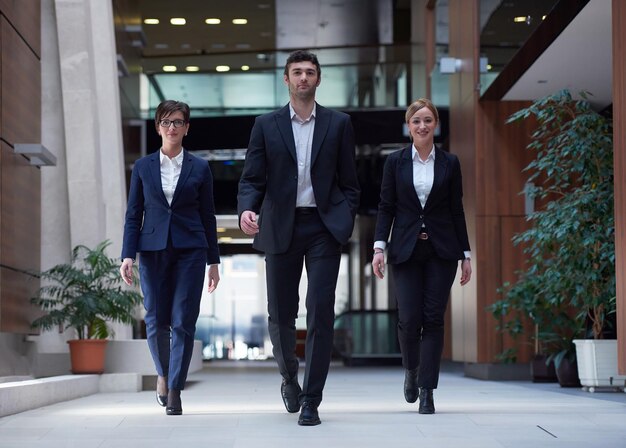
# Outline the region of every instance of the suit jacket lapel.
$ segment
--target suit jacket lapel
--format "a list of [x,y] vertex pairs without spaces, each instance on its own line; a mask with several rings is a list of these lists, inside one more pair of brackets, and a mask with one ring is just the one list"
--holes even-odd
[[410,186],[411,196],[411,201],[415,203],[419,210],[421,211],[422,207],[414,187],[413,176],[413,168],[412,149],[412,145],[403,150],[401,158],[402,163],[401,170],[402,181]]
[[293,159],[297,162],[297,157],[295,145],[295,141],[292,127],[290,114],[289,105],[287,105],[277,112],[276,117],[276,121],[278,128],[286,147],[288,151],[291,155]]
[[189,175],[191,171],[192,167],[192,156],[188,152],[183,149],[183,161],[180,174],[174,194],[172,200],[172,206],[179,195],[181,190]]
[[160,163],[160,150],[150,155],[150,162],[149,167],[154,187],[164,202],[167,203],[167,200],[164,194],[161,180]]
[[431,198],[437,195],[439,190],[441,187],[445,178],[447,170],[447,159],[441,150],[435,148],[435,157],[434,174],[433,185],[431,189],[431,192],[426,202],[426,208],[430,202],[432,202]]
[[311,158],[311,166],[313,166],[321,148],[323,142],[328,130],[330,122],[330,114],[328,110],[316,103],[316,114],[314,126],[314,132],[312,141]]

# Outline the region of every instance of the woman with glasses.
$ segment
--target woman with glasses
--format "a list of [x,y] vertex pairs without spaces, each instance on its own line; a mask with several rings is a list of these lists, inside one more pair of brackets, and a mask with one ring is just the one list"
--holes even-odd
[[184,388],[193,349],[195,331],[206,270],[208,264],[207,285],[209,294],[214,291],[219,281],[218,263],[219,259],[213,192],[213,179],[207,162],[191,154],[182,147],[182,140],[189,130],[190,109],[186,103],[168,100],[159,105],[155,114],[155,127],[163,142],[160,150],[138,160],[135,164],[132,172],[123,239],[121,274],[124,281],[130,286],[133,282],[133,267],[138,252],[141,290],[144,296],[145,317],[148,345],[158,373],[156,396],[158,404],[165,407],[167,415],[182,415],[181,392]]

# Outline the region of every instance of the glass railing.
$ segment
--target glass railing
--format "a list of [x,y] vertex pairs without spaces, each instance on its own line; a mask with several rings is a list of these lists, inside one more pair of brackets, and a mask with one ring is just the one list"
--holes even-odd
[[363,310],[344,312],[335,319],[335,326],[334,346],[336,355],[347,365],[400,364],[401,357],[397,334],[397,310]]

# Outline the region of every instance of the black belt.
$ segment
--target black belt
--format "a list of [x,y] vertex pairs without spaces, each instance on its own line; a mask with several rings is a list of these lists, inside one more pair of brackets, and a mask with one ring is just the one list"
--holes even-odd
[[298,215],[307,215],[316,214],[317,212],[317,208],[315,207],[296,207],[295,211],[297,216]]

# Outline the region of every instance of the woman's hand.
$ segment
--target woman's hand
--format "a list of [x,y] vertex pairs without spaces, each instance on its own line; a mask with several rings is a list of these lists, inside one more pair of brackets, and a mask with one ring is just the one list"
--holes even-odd
[[209,294],[213,292],[217,287],[220,280],[218,264],[210,265],[207,276],[207,281],[208,287],[207,289]]
[[461,275],[460,284],[463,285],[467,284],[470,281],[472,272],[471,263],[470,258],[465,258],[467,259],[462,260],[461,269]]
[[384,279],[384,264],[385,266],[384,257],[384,253],[381,251],[377,251],[374,255],[372,263],[373,273],[380,279]]
[[120,273],[123,280],[127,285],[131,286],[133,283],[133,258],[124,258],[122,264],[120,268]]

